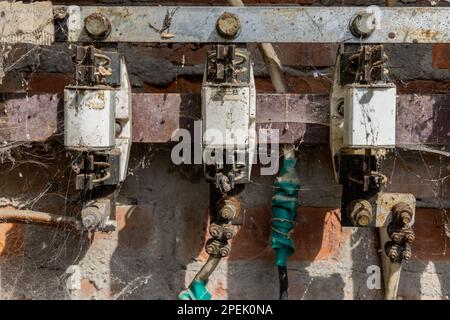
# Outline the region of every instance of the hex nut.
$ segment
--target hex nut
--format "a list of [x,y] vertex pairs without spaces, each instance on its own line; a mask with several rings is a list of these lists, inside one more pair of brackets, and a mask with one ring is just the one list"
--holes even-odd
[[369,225],[373,219],[372,214],[372,207],[370,203],[366,200],[359,199],[353,201],[348,205],[347,210],[348,217],[350,218],[354,225],[364,227]]

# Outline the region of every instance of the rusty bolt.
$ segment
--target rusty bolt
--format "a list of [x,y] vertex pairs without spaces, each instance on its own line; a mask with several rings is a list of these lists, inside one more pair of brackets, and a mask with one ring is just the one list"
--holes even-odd
[[390,32],[388,35],[388,36],[390,39],[394,39],[396,36],[397,35],[393,32]]
[[220,211],[220,215],[225,219],[229,220],[233,220],[236,216],[237,214],[237,210],[235,206],[231,203],[227,202],[229,203],[225,203],[225,204]]
[[363,200],[359,199],[350,203],[347,210],[348,214],[354,225],[362,226],[366,226],[369,225],[372,220],[372,207],[370,203],[366,200]]
[[376,28],[377,22],[375,14],[367,12],[361,12],[355,16],[352,20],[350,24],[350,30],[352,34],[356,37],[361,38],[366,38],[370,36]]
[[219,253],[221,257],[227,257],[229,255],[230,251],[230,247],[227,243],[226,245],[224,245],[220,248]]
[[401,237],[398,233],[397,233],[395,233],[392,238],[393,241],[398,243],[399,241],[400,243]]
[[230,225],[231,226],[224,227],[223,230],[223,235],[225,239],[229,240],[233,238],[236,234],[236,231],[234,227]]
[[395,205],[393,209],[394,215],[394,219],[401,223],[405,225],[409,224],[411,221],[413,216],[413,212],[411,208],[407,203],[401,202]]
[[100,13],[93,13],[85,18],[84,22],[84,26],[87,33],[91,38],[96,39],[105,39],[109,34],[111,30],[111,25],[109,21],[105,16]]
[[216,25],[216,29],[219,34],[223,37],[227,39],[233,39],[237,37],[239,35],[241,28],[239,17],[233,13],[225,12],[217,19]]

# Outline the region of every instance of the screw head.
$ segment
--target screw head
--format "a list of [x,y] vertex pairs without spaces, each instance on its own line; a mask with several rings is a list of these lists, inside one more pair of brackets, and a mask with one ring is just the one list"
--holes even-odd
[[241,29],[241,26],[240,21],[238,16],[234,14],[229,12],[224,12],[217,20],[216,25],[216,29],[219,34],[223,37],[227,39],[232,39],[236,38],[239,34]]
[[91,38],[96,39],[103,39],[107,38],[111,30],[111,25],[109,21],[105,16],[100,13],[93,13],[85,18],[84,22],[84,26],[87,33]]

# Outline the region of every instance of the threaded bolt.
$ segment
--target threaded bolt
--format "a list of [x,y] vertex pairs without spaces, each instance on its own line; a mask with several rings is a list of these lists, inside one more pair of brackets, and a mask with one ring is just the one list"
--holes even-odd
[[222,234],[220,226],[216,224],[211,224],[209,228],[210,235],[215,238],[219,238],[221,235]]
[[220,211],[221,216],[225,219],[229,220],[233,220],[236,216],[237,210],[235,206],[229,203],[226,203]]
[[411,243],[415,241],[415,236],[412,234],[410,234],[406,236],[406,241],[409,243]]

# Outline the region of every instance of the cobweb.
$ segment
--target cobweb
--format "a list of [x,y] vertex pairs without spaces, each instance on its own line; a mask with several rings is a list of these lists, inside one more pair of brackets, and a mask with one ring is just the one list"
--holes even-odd
[[[62,142],[62,133],[58,133],[46,142],[38,143],[10,141],[0,142],[0,189],[3,193],[0,197],[0,207],[13,207],[18,209],[41,210],[59,214],[77,216],[82,203],[79,194],[74,189],[74,174],[71,168],[73,158],[64,148]],[[32,249],[40,250],[41,258],[31,260],[22,250],[24,229],[19,226],[8,226],[6,233],[10,248],[0,248],[3,252],[0,256],[0,298],[27,298],[26,289],[31,292],[30,296],[37,297],[41,296],[58,298],[70,296],[69,288],[53,293],[47,292],[45,286],[36,286],[31,279],[35,272],[44,269],[49,270],[48,280],[58,283],[60,288],[66,288],[65,284],[70,273],[59,267],[61,260],[65,261],[65,266],[75,266],[82,259],[90,245],[92,235],[60,227],[49,228],[43,227],[27,228],[27,232],[33,232],[35,239],[43,242],[30,245]],[[436,225],[441,225],[444,245],[441,255],[447,255],[447,239],[450,235],[450,220],[447,213],[448,201],[448,194],[444,194],[450,174],[448,151],[431,149],[423,150],[413,150],[398,149],[389,154],[389,165],[385,167],[391,185],[400,167],[421,184],[427,185],[432,193],[433,202],[428,205],[439,208],[439,215],[436,220]],[[0,79],[5,79],[4,75],[20,67],[27,70],[28,76],[38,71],[41,59],[39,54],[44,50],[66,50],[60,48],[28,46],[24,54],[11,60],[20,49],[14,46],[1,45]],[[154,156],[171,148],[166,146],[149,145],[138,154],[134,153],[129,172],[129,176],[139,175],[140,170],[151,166]],[[292,75],[302,76],[309,75],[332,83],[332,70],[328,68],[317,68],[311,64],[309,68],[300,68],[287,65],[287,70]],[[137,278],[124,286],[123,290],[116,293],[115,297],[119,298],[125,293],[129,295],[132,290],[146,284],[147,278]],[[332,198],[336,195],[324,187],[325,182],[309,182],[301,187],[300,192],[319,190],[330,193],[328,198]],[[254,178],[250,183],[257,188],[273,190],[272,180]],[[301,159],[303,151],[312,149],[300,141],[294,146]],[[418,156],[419,166],[410,166],[411,153]],[[22,83],[24,92],[29,92],[29,83],[25,78]],[[2,284],[7,286],[6,290],[2,289]],[[0,130],[6,130],[2,127],[0,121]],[[23,253],[17,255],[18,250]],[[183,56],[183,65],[186,63]],[[433,170],[429,167],[433,164]]]

